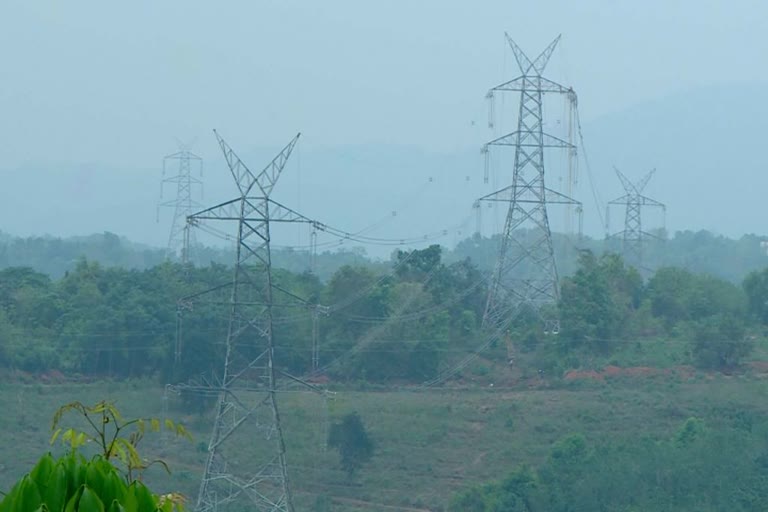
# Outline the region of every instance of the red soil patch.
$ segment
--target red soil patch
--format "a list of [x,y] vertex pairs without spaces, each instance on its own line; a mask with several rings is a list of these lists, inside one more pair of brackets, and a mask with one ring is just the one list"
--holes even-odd
[[564,378],[568,381],[579,380],[587,380],[604,381],[604,377],[602,373],[592,370],[583,371],[571,370],[565,374]]
[[[613,365],[609,365],[600,370],[572,370],[565,373],[564,377],[565,381],[582,380],[603,381],[607,379],[626,377],[631,378],[649,378],[660,375],[670,375],[674,373],[681,378],[692,378],[695,374],[695,370],[687,366],[681,366],[669,369],[662,369],[641,366],[624,368]],[[768,363],[766,363],[765,370],[768,373]]]
[[768,362],[762,361],[758,361],[754,362],[751,362],[746,365],[753,371],[757,373],[768,373]]

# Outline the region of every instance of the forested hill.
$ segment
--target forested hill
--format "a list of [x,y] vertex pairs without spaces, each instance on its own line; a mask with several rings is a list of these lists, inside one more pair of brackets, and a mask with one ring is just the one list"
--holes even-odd
[[[177,378],[209,373],[219,368],[222,344],[210,342],[226,332],[226,300],[198,308],[177,310],[178,300],[212,289],[219,289],[231,280],[231,268],[220,264],[199,267],[165,263],[143,270],[127,270],[82,260],[62,278],[54,279],[25,267],[0,269],[0,367],[35,372],[55,370],[67,373],[124,377],[182,372]],[[468,258],[458,262],[445,262],[439,244],[424,249],[398,253],[383,273],[364,266],[343,265],[325,283],[312,273],[274,270],[271,282],[301,302],[284,302],[274,312],[278,362],[291,374],[303,375],[310,371],[310,349],[316,332],[321,361],[332,378],[386,383],[394,381],[423,382],[435,378],[477,348],[484,335],[480,328],[489,281]],[[522,310],[508,334],[519,350],[519,368],[561,377],[569,370],[606,364],[667,366],[671,364],[700,364],[706,368],[728,369],[737,368],[752,351],[768,323],[768,268],[752,273],[739,284],[673,267],[662,268],[645,280],[616,254],[597,255],[583,250],[575,274],[563,278],[558,308],[562,326],[558,337],[544,330],[537,316]],[[313,324],[312,305],[322,305],[325,313]],[[183,348],[180,343],[178,313],[183,313]],[[495,353],[490,361],[504,361],[504,356]]]
[[[98,263],[105,267],[117,267],[129,270],[146,270],[166,261],[166,249],[136,243],[110,232],[81,237],[58,238],[50,236],[28,237],[14,237],[0,232],[0,268],[27,267],[57,279],[74,270],[82,260]],[[363,250],[351,249],[318,254],[315,263],[315,273],[322,279],[327,279],[338,269],[345,265],[378,266],[376,262],[369,260]],[[310,267],[310,259],[308,253],[287,249],[273,250],[273,260],[276,266],[297,273],[303,272]],[[212,263],[230,265],[234,257],[233,252],[225,248],[205,247],[197,246],[191,252],[192,262],[199,266],[206,266]]]
[[[0,268],[25,266],[48,275],[55,279],[74,269],[82,258],[109,267],[143,270],[162,263],[166,257],[164,249],[135,243],[109,232],[83,237],[58,238],[54,237],[13,237],[0,232]],[[748,234],[736,240],[704,231],[679,231],[666,241],[650,240],[645,249],[645,266],[650,270],[665,267],[679,267],[695,273],[707,274],[736,283],[741,281],[749,273],[768,265],[768,256],[760,245],[764,237]],[[621,251],[619,239],[600,240],[587,237],[569,237],[555,233],[553,237],[561,276],[571,275],[576,271],[579,249],[589,249],[596,254]],[[492,269],[497,253],[498,237],[468,237],[451,250],[444,250],[444,261],[455,262],[470,258],[482,273]],[[384,269],[389,263],[367,257],[364,248],[350,248],[341,250],[321,252],[315,259],[315,274],[324,282],[345,265],[368,266]],[[273,250],[273,261],[277,267],[297,273],[305,272],[311,264],[307,252],[285,249]],[[205,266],[214,263],[229,265],[233,257],[232,252],[224,248],[198,247],[191,253],[194,264]]]

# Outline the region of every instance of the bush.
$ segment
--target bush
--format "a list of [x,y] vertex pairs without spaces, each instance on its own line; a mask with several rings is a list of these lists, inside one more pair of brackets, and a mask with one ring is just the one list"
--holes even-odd
[[[183,496],[173,493],[160,496],[152,494],[140,479],[142,471],[157,462],[167,469],[166,463],[159,460],[149,462],[138,454],[137,447],[147,431],[159,432],[163,425],[180,436],[189,437],[184,427],[167,419],[163,422],[155,418],[124,420],[115,406],[107,402],[100,402],[91,407],[73,401],[61,407],[53,416],[51,444],[58,439],[69,448],[68,454],[56,461],[49,453],[40,459],[30,473],[24,476],[0,502],[0,512],[173,512],[183,510]],[[62,418],[69,413],[77,413],[92,427],[85,431],[62,427]],[[89,461],[77,451],[87,443],[91,443],[100,452]],[[125,469],[121,472],[113,463],[121,462]]]
[[360,417],[356,412],[345,415],[341,422],[332,425],[329,434],[328,444],[338,450],[342,467],[351,478],[361,466],[372,458],[374,450],[374,445],[368,434]]
[[119,512],[171,512],[182,509],[182,501],[178,495],[155,496],[141,481],[127,482],[116,468],[107,460],[99,455],[89,461],[79,454],[73,452],[57,460],[48,454],[41,458],[31,472],[23,477],[4,498],[0,503],[0,512],[27,512],[38,511],[61,512]]
[[700,323],[695,330],[695,339],[693,344],[692,351],[697,366],[707,369],[724,370],[738,366],[744,358],[750,354],[754,347],[753,342],[745,338],[745,328],[738,319],[729,315],[718,315]]

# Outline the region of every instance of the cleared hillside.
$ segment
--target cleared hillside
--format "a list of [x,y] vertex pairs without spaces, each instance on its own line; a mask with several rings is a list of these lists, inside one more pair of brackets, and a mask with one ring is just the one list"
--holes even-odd
[[[670,372],[665,374],[628,376],[598,380],[587,378],[563,380],[558,388],[505,388],[484,383],[455,389],[419,390],[415,389],[383,390],[339,389],[330,401],[311,393],[286,393],[281,396],[293,485],[302,510],[313,510],[316,504],[333,502],[333,510],[442,510],[456,492],[482,482],[499,479],[522,463],[537,464],[545,460],[556,441],[572,433],[582,433],[592,442],[627,441],[644,435],[667,440],[688,417],[700,417],[712,429],[725,429],[744,415],[762,422],[768,412],[768,404],[763,399],[768,389],[768,382],[758,373],[730,376],[689,372]],[[50,417],[59,404],[75,400],[94,402],[103,398],[114,399],[127,415],[164,415],[163,388],[150,382],[49,383],[35,378],[36,383],[4,382],[0,394],[0,431],[4,442],[0,446],[0,489],[8,489],[48,447]],[[158,470],[146,475],[158,490],[176,489],[194,497],[202,465],[210,417],[184,413],[173,396],[167,401],[169,415],[186,423],[196,437],[192,443],[179,440],[150,441],[144,450],[167,460],[174,472],[169,478]],[[352,481],[339,468],[336,453],[326,449],[324,442],[329,422],[350,411],[359,412],[376,443],[376,456]],[[243,458],[259,448],[256,442],[244,435],[241,442]]]

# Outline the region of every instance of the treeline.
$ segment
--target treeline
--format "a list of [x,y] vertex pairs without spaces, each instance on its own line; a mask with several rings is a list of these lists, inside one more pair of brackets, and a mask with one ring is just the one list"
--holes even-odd
[[[182,379],[218,371],[222,357],[229,310],[224,304],[199,305],[184,313],[180,324],[177,312],[177,300],[232,281],[232,268],[215,264],[199,267],[165,263],[143,270],[129,270],[82,260],[58,281],[29,268],[19,267],[0,270],[0,365],[4,367],[38,373],[53,370],[84,375],[126,377],[161,375],[167,379]],[[439,245],[424,250],[398,254],[396,263],[384,274],[362,266],[343,266],[324,284],[317,275],[308,272],[296,273],[276,269],[273,282],[282,290],[307,299],[307,305],[324,304],[330,313],[319,318],[321,360],[326,372],[340,378],[380,380],[398,378],[417,380],[434,375],[440,362],[440,348],[451,344],[469,347],[479,325],[485,294],[482,275],[468,262],[443,265]],[[275,308],[276,359],[283,368],[302,376],[311,370],[312,308]]]
[[[17,267],[0,271],[0,366],[32,372],[59,371],[84,375],[126,377],[161,375],[169,382],[218,371],[223,353],[228,311],[225,305],[198,305],[177,316],[177,300],[231,281],[231,267],[217,264],[198,267],[165,262],[144,270],[131,270],[81,260],[58,280],[29,268]],[[385,270],[345,264],[324,281],[312,273],[275,270],[274,282],[281,290],[306,299],[306,307],[275,308],[276,359],[280,366],[295,375],[307,375],[312,369],[311,349],[314,330],[320,347],[320,371],[336,379],[409,384],[434,378],[485,342],[480,329],[489,279],[468,259],[446,264],[440,245],[421,250],[397,252]],[[542,373],[557,378],[568,370],[621,359],[631,352],[637,357],[651,357],[647,347],[664,346],[661,364],[692,364],[715,369],[734,369],[748,356],[768,319],[768,270],[752,273],[740,284],[678,268],[662,268],[646,281],[615,254],[597,256],[586,250],[580,254],[578,271],[562,280],[560,333],[546,333],[535,315],[521,315],[510,331],[510,341],[520,356],[517,365],[530,374]],[[499,345],[486,353],[486,364],[507,360]],[[323,305],[313,327],[314,305]],[[464,370],[482,374],[482,366]]]
[[620,512],[636,511],[657,512],[674,510],[681,512],[749,511],[768,510],[768,448],[767,425],[746,411],[732,412],[723,417],[723,424],[713,428],[696,418],[690,418],[681,425],[677,432],[665,439],[639,438],[611,443],[590,441],[580,434],[569,436],[554,444],[546,461],[537,467],[520,467],[499,481],[474,487],[456,496],[448,512],[585,512],[589,511]]
[[703,368],[723,370],[736,368],[752,350],[757,339],[762,336],[764,324],[768,317],[768,270],[750,273],[740,284],[674,267],[659,268],[645,283],[636,269],[628,266],[616,254],[605,254],[599,257],[588,251],[580,253],[578,269],[573,276],[563,279],[560,306],[562,330],[554,342],[542,336],[526,335],[522,349],[534,351],[553,365],[569,364],[573,367],[583,366],[578,362],[601,356],[608,360],[617,354],[642,353],[656,341],[655,346],[661,346],[668,360],[661,364],[694,364]]
[[[81,237],[62,238],[49,236],[23,237],[14,237],[0,233],[0,269],[23,266],[57,279],[74,269],[83,258],[107,267],[122,267],[127,269],[144,270],[161,264],[167,260],[179,263],[178,255],[170,254],[164,249],[135,243],[110,232]],[[367,257],[365,251],[359,248],[344,249],[338,248],[333,251],[322,251],[314,257],[314,271],[324,281],[343,265],[352,265],[379,267],[380,263]],[[197,244],[190,250],[190,260],[197,266],[206,266],[212,264],[230,264],[235,257],[231,248],[205,246]],[[273,260],[276,266],[296,273],[300,273],[310,268],[310,255],[305,251],[279,248],[273,250]]]
[[[85,258],[108,267],[116,266],[140,270],[148,269],[165,261],[167,257],[166,250],[134,243],[110,232],[83,237],[58,238],[54,237],[14,237],[0,233],[0,268],[26,266],[57,279],[74,269],[80,259]],[[751,272],[762,269],[768,262],[768,256],[761,247],[763,237],[747,235],[734,239],[703,231],[679,231],[667,239],[647,239],[644,251],[644,266],[651,271],[667,267],[677,267],[696,273],[708,274],[738,284]],[[600,239],[552,234],[560,276],[571,276],[579,267],[578,255],[580,250],[589,250],[596,254],[620,252],[621,244],[619,238]],[[372,258],[361,247],[337,247],[333,250],[323,251],[314,258],[313,272],[325,282],[344,265],[368,266],[381,271],[392,262],[393,254],[383,258]],[[443,248],[444,260],[450,264],[469,258],[484,273],[492,270],[498,254],[499,236],[483,237],[475,235],[460,242],[452,249]],[[310,256],[306,251],[280,248],[273,251],[274,266],[296,273],[301,273],[310,268]],[[206,266],[212,263],[230,264],[234,257],[230,248],[195,245],[189,257],[196,266]],[[178,262],[176,256],[172,256],[171,261]],[[668,238],[661,231],[658,236]]]

